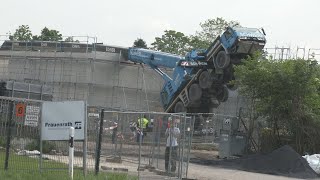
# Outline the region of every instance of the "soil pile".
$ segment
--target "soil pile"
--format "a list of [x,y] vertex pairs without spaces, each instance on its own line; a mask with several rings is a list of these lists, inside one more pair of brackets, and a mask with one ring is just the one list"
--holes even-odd
[[225,168],[231,168],[254,172],[286,176],[298,178],[317,178],[318,176],[314,170],[309,166],[307,161],[300,155],[296,152],[289,146],[286,145],[268,154],[257,154],[251,155],[237,159],[227,160],[204,160],[206,161],[201,160],[191,161],[192,162],[216,166],[221,166]]

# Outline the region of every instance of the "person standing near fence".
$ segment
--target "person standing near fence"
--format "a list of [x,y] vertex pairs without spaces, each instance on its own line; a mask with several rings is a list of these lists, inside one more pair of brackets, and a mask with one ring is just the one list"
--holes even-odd
[[137,134],[137,123],[135,122],[130,122],[129,127],[133,135],[130,139],[131,140],[135,138],[136,138]]
[[111,135],[112,144],[115,144],[116,143],[116,139],[118,134],[117,135],[118,129],[118,123],[117,122],[113,122],[113,125],[111,127],[107,128],[105,128],[106,131],[111,130],[112,130],[112,137]]
[[[165,155],[165,166],[166,172],[169,172],[169,162],[171,167],[170,171],[173,172],[177,171],[176,170],[176,163],[177,155],[178,141],[177,141],[179,134],[180,136],[180,131],[178,127],[177,126],[177,121],[172,121],[172,119],[170,116],[168,119],[168,126],[166,130],[165,134],[167,138],[166,144]],[[171,158],[170,156],[171,154]],[[170,159],[170,163],[169,161]]]
[[137,131],[138,129],[137,134],[138,134],[137,137],[137,142],[140,142],[140,136],[142,141],[142,143],[144,138],[147,134],[147,130],[149,122],[149,121],[146,117],[146,115],[144,115],[143,118],[139,118],[137,122]]

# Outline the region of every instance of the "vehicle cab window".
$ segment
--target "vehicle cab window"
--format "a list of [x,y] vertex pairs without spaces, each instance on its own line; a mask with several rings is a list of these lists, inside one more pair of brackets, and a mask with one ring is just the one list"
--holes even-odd
[[232,30],[229,28],[227,28],[227,30],[224,34],[227,40],[228,39],[232,36]]

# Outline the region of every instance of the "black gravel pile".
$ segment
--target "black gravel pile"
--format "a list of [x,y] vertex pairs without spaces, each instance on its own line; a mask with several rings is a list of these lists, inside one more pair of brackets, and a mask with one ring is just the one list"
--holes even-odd
[[308,164],[308,162],[300,155],[296,152],[289,146],[286,145],[268,154],[256,154],[236,159],[228,160],[210,160],[192,159],[191,162],[197,163],[214,166],[220,166],[226,168],[238,169],[248,171],[269,174],[279,175],[292,177],[299,178],[317,178],[318,176]]

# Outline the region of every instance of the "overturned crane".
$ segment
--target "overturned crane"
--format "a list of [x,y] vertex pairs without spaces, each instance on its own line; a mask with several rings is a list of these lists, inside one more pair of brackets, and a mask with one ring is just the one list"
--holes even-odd
[[[219,35],[207,50],[193,50],[184,57],[176,55],[151,50],[136,48],[129,48],[128,59],[135,63],[142,63],[147,65],[161,75],[164,80],[164,84],[160,94],[163,107],[166,112],[173,112],[204,113],[208,112],[211,107],[218,107],[221,102],[225,102],[228,98],[228,89],[233,88],[227,84],[234,78],[233,71],[233,65],[239,64],[243,58],[263,49],[266,42],[265,33],[256,28],[228,27],[220,36]],[[165,73],[160,69],[162,67],[173,68],[172,77]]]

